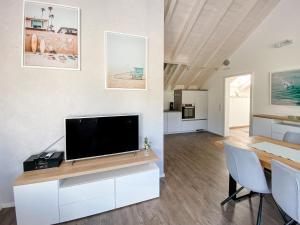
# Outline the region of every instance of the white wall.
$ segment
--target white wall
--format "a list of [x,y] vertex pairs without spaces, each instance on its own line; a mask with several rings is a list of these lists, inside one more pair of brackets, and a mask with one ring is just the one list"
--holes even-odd
[[[142,113],[140,140],[145,136],[149,136],[153,148],[160,158],[159,166],[163,175],[163,85],[164,27],[163,20],[164,6],[162,0],[100,0],[91,0],[87,1],[77,0],[51,0],[52,3],[64,4],[81,8],[81,39],[82,67],[81,71],[21,68],[22,0],[0,1],[0,12],[2,21],[0,25],[1,33],[0,40],[1,44],[0,89],[0,191],[2,197],[2,203],[8,203],[13,201],[12,184],[15,178],[22,173],[22,162],[31,154],[39,152],[55,140],[64,135],[64,117],[79,115],[94,115],[132,113]],[[149,37],[148,70],[148,91],[105,90],[104,67],[104,30],[140,35]],[[64,139],[54,147],[59,150],[64,150]]]
[[164,90],[164,110],[169,110],[170,106],[170,102],[174,102],[174,90]]
[[[230,58],[231,62],[229,70],[219,70],[207,81],[203,88],[209,89],[209,114],[208,129],[218,134],[223,135],[224,127],[224,77],[232,75],[253,73],[252,83],[253,87],[253,113],[259,113],[285,115],[300,115],[300,108],[293,106],[282,106],[270,105],[269,100],[269,72],[296,68],[300,68],[300,15],[299,11],[300,5],[300,0],[282,0],[271,13],[252,34]],[[288,38],[295,38],[295,44],[278,49],[272,48],[272,44]]]
[[229,114],[229,128],[243,126],[247,126],[249,125],[250,117],[250,98],[248,97],[230,97]]

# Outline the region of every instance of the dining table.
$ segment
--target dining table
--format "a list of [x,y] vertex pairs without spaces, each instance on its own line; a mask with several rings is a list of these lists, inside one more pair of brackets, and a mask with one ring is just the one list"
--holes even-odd
[[[271,153],[266,151],[260,150],[250,145],[258,143],[269,143],[281,146],[283,150],[287,148],[291,149],[298,150],[300,155],[300,145],[290,143],[280,140],[273,139],[269,137],[261,136],[254,136],[245,138],[230,136],[223,140],[219,140],[215,142],[215,146],[216,146],[220,149],[224,149],[224,142],[226,142],[245,149],[255,152],[264,170],[271,173],[272,169],[271,164],[272,160],[276,160],[281,162],[293,168],[300,170],[300,162],[295,161],[285,157]],[[229,190],[228,195],[231,196],[237,191],[237,183],[229,173]],[[230,199],[234,200],[239,200],[243,199],[252,195],[251,191],[249,194],[240,197],[234,196]]]

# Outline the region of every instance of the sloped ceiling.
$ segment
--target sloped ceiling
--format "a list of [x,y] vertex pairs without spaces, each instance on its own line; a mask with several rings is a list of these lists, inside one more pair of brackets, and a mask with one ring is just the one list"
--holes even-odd
[[165,89],[173,89],[178,85],[184,88],[195,87],[201,87],[206,80],[213,72],[221,67],[224,60],[228,58],[255,29],[272,10],[280,0],[165,0]]

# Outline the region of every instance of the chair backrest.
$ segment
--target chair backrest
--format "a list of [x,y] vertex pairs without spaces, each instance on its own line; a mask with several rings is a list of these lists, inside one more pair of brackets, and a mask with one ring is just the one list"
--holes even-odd
[[283,138],[283,142],[284,141],[295,144],[300,144],[300,133],[291,132],[287,131],[289,132],[286,132]]
[[299,197],[300,197],[299,193],[300,183],[300,171],[294,169],[280,162],[276,161],[272,161],[272,194],[274,198],[277,203],[290,217],[299,222],[300,216],[299,207],[300,201]]
[[231,176],[242,186],[255,192],[262,193],[268,193],[270,192],[267,184],[265,175],[263,169],[257,156],[254,152],[235,146],[229,143],[224,143],[224,148],[227,167]]

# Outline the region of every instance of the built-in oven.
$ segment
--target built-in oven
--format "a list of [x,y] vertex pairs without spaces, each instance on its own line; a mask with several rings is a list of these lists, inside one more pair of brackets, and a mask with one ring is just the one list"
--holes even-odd
[[182,119],[194,119],[195,117],[195,106],[194,106],[191,104],[186,104],[182,106]]

